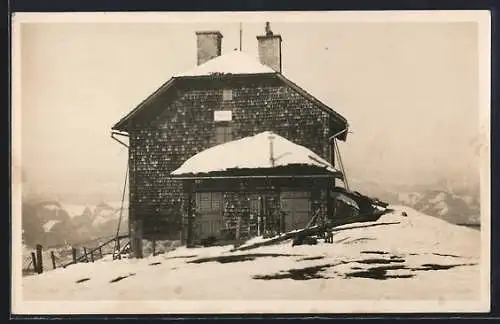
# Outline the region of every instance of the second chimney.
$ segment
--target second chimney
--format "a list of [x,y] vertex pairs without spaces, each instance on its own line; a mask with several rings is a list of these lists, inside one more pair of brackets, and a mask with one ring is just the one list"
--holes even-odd
[[257,36],[258,44],[258,53],[260,62],[265,65],[280,73],[281,73],[282,64],[281,59],[281,47],[282,39],[280,35],[275,35],[270,29],[269,23],[266,23],[266,35]]
[[200,31],[196,32],[197,40],[197,65],[200,65],[216,57],[221,55],[221,42],[223,35],[218,31]]

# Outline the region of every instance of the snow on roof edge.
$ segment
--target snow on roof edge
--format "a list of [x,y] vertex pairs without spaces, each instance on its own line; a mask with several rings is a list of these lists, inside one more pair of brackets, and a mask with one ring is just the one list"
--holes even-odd
[[[227,171],[231,169],[268,169],[279,167],[294,165],[306,165],[320,167],[332,173],[339,172],[327,161],[306,147],[295,143],[285,138],[270,131],[266,131],[256,134],[214,146],[200,152],[192,156],[188,159],[178,168],[169,174],[173,176]],[[270,148],[270,136],[273,136],[274,165],[271,165]]]
[[[111,127],[112,130],[121,131],[126,130],[126,123],[143,109],[147,103],[164,90],[169,88],[172,83],[177,79],[193,77],[207,77],[215,75],[255,75],[274,74],[289,86],[293,88],[306,98],[325,108],[324,110],[335,115],[338,118],[346,125],[347,130],[350,126],[347,119],[343,114],[338,112],[323,98],[319,98],[315,95],[310,90],[286,77],[283,73],[278,72],[267,66],[248,54],[242,51],[235,50],[231,52],[218,56],[210,60],[187,71],[175,73],[157,89]],[[345,134],[340,134],[345,138]]]
[[242,51],[235,50],[231,52],[218,56],[200,65],[198,65],[189,70],[172,74],[174,77],[201,76],[206,76],[219,73],[224,74],[253,74],[276,73],[276,71],[257,60],[248,54]]

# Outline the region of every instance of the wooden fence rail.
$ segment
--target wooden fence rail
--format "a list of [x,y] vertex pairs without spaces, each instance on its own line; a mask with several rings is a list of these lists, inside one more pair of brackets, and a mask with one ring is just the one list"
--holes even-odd
[[[35,251],[32,251],[29,256],[26,256],[23,262],[23,273],[32,271],[36,274],[41,274],[44,270],[44,263],[43,259],[45,254],[46,257],[50,256],[50,259],[45,260],[47,263],[52,265],[52,269],[56,269],[58,266],[64,268],[72,264],[84,261],[89,262],[94,262],[98,259],[102,259],[105,253],[103,253],[103,247],[114,242],[118,243],[113,248],[112,256],[114,260],[116,252],[119,256],[129,246],[130,242],[126,243],[118,252],[116,250],[116,246],[120,246],[120,241],[129,237],[129,234],[123,234],[109,239],[96,247],[90,248],[83,246],[83,255],[77,257],[77,249],[73,247],[70,254],[68,255],[69,251],[63,252],[65,251],[53,252],[55,250],[45,251],[49,253],[44,253],[42,245],[38,244],[37,243]],[[57,265],[58,262],[63,262],[69,255],[72,261]]]
[[67,264],[63,265],[63,269],[70,265],[75,264],[82,261],[83,259],[88,260],[89,254],[93,260],[93,254],[97,251],[99,251],[99,254],[102,258],[102,248],[107,245],[113,242],[128,238],[130,236],[127,234],[125,235],[121,235],[108,240],[100,245],[92,249],[88,250],[84,247],[84,255],[81,256],[77,258],[76,255],[76,249],[73,250],[73,260]]

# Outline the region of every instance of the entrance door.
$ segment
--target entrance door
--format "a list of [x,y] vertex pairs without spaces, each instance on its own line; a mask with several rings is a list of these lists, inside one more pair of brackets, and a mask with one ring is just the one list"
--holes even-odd
[[291,191],[281,192],[281,208],[285,213],[285,230],[288,231],[296,229],[300,229],[306,227],[312,216],[311,209],[311,203],[310,192]]
[[223,226],[222,207],[222,192],[204,192],[200,193],[196,193],[196,204],[200,219],[199,218],[197,232],[199,238],[205,238],[209,236],[216,236],[216,237],[220,234],[220,230]]

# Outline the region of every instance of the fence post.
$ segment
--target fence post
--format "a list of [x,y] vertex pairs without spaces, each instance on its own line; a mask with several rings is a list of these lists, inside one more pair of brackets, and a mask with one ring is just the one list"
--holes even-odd
[[37,271],[39,274],[43,273],[43,262],[42,249],[43,249],[41,244],[37,244],[36,247],[36,251],[37,267]]
[[118,261],[119,260],[121,260],[121,251],[120,240],[117,236],[116,240],[117,254]]
[[77,262],[77,252],[76,248],[72,247],[72,252],[73,264],[76,264]]
[[94,261],[94,252],[91,248],[90,255],[92,264]]
[[99,247],[99,255],[101,259],[103,258],[102,247]]
[[154,257],[156,253],[156,239],[152,239],[152,253]]
[[56,269],[56,263],[54,251],[53,250],[49,253],[51,254],[52,266],[53,264],[53,269]]
[[87,251],[86,247],[83,247],[84,252],[85,260],[87,263],[89,262],[88,257]]
[[35,252],[31,252],[32,261],[33,265],[34,273],[38,273],[37,264],[36,256]]

